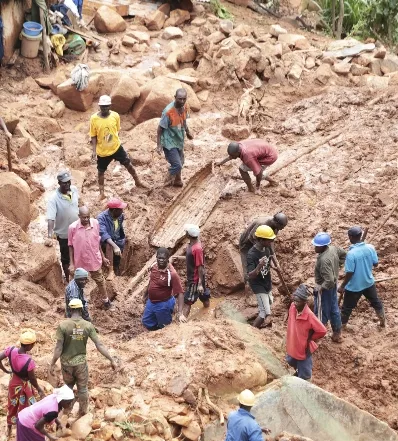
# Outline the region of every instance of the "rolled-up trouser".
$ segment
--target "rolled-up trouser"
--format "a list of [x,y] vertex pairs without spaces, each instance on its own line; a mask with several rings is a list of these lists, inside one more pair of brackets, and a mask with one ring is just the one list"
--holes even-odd
[[297,370],[297,374],[298,378],[300,378],[304,380],[310,380],[312,376],[313,363],[312,354],[307,355],[307,356],[305,360],[298,360],[288,355],[286,355],[286,359],[287,363],[295,369]]
[[356,292],[345,290],[344,299],[342,308],[341,313],[342,324],[347,324],[353,310],[356,306],[362,295],[369,301],[371,305],[374,309],[378,317],[384,316],[384,309],[382,301],[378,297],[377,291],[374,283],[372,286],[361,291]]
[[91,278],[94,280],[99,290],[101,298],[101,300],[105,300],[108,297],[107,294],[106,284],[102,269],[103,268],[99,268],[99,270],[95,271],[90,271]]
[[79,406],[79,414],[82,415],[87,413],[88,407],[88,381],[89,377],[88,370],[88,366],[86,362],[85,363],[79,364],[75,366],[67,366],[61,363],[61,367],[63,379],[65,383],[72,389],[76,384],[77,390]]
[[271,314],[271,306],[273,302],[273,298],[271,290],[270,292],[266,293],[259,293],[261,294],[256,293],[257,300],[259,309],[259,317],[264,318],[269,315]]
[[[321,322],[325,325],[330,321],[333,332],[339,332],[341,329],[341,317],[340,310],[338,305],[337,292],[337,284],[333,289],[327,290],[322,288],[321,303]],[[318,291],[314,291],[314,298],[315,302],[314,309],[315,315],[319,316],[318,315],[318,305],[319,297]]]
[[163,149],[165,156],[166,159],[170,165],[169,170],[170,175],[175,175],[181,171],[185,161],[183,149],[174,148],[170,149],[163,148],[165,149]]

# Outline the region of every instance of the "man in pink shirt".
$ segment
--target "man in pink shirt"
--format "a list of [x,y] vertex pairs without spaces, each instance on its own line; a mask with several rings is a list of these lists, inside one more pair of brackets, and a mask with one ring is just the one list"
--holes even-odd
[[[259,139],[249,139],[242,141],[229,143],[227,151],[229,156],[223,160],[214,164],[220,166],[231,160],[239,158],[243,161],[239,168],[239,171],[250,192],[254,192],[261,195],[260,188],[261,181],[264,177],[271,185],[277,185],[277,182],[264,174],[265,169],[276,161],[278,157],[278,153],[275,147],[269,144],[265,140]],[[256,178],[256,187],[253,186],[249,173],[251,170]]]
[[102,264],[109,267],[110,263],[105,256],[100,245],[99,223],[96,219],[90,218],[90,210],[85,206],[79,207],[79,219],[71,224],[68,231],[68,242],[70,257],[70,265],[69,269],[72,276],[77,268],[81,268],[89,272],[92,278],[96,283],[104,302],[104,306],[107,310],[112,306],[108,298],[105,280],[102,270]]
[[295,375],[305,380],[310,380],[312,376],[312,369],[313,365],[312,358],[312,354],[318,347],[315,341],[325,336],[327,331],[325,327],[310,309],[307,304],[308,295],[306,286],[302,284],[296,290],[293,294],[293,302],[290,307],[287,330],[287,353],[286,360],[290,366],[296,369]]

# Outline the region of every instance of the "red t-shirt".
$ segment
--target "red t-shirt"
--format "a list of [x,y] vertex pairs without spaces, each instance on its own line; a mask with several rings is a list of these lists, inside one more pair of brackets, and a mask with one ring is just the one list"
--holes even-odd
[[199,241],[192,245],[188,245],[186,252],[187,274],[187,279],[188,283],[195,283],[195,284],[199,282],[199,270],[198,272],[199,266],[204,265],[204,253],[202,245]]
[[239,144],[241,148],[240,158],[245,165],[250,168],[256,177],[261,171],[262,165],[268,166],[272,164],[277,160],[278,156],[278,152],[276,148],[269,144],[265,141],[261,139],[249,139],[241,142]]
[[173,295],[175,296],[183,292],[182,284],[178,275],[173,266],[170,263],[165,270],[159,270],[156,263],[150,270],[150,279],[148,289],[148,297],[150,301],[154,303],[164,301],[169,299]]

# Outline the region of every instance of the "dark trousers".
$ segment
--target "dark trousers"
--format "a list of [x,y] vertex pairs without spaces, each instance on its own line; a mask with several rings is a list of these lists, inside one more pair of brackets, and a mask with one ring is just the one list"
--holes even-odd
[[163,149],[165,156],[166,159],[170,165],[169,170],[170,175],[175,175],[181,172],[182,168],[184,164],[184,154],[183,149],[173,148],[169,150],[165,148]]
[[361,291],[356,292],[345,290],[344,299],[342,308],[341,313],[342,325],[348,323],[349,318],[353,310],[356,306],[362,295],[366,298],[374,309],[377,315],[380,316],[384,315],[384,309],[383,304],[378,297],[377,292],[375,285],[374,285]]
[[[325,325],[330,321],[333,332],[339,332],[341,329],[341,324],[342,326],[340,311],[338,304],[337,293],[337,286],[333,287],[335,288],[328,290],[322,288],[321,303],[321,322]],[[318,308],[319,299],[319,295],[317,291],[314,291],[314,299],[315,301],[314,312],[318,317],[319,306]]]

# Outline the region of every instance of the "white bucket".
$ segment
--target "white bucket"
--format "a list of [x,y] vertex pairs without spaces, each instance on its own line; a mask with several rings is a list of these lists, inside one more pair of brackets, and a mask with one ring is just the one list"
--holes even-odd
[[23,57],[30,58],[36,58],[38,55],[39,47],[42,40],[42,36],[41,32],[38,36],[27,36],[23,31],[21,34],[21,41],[22,39],[21,48],[21,54]]

